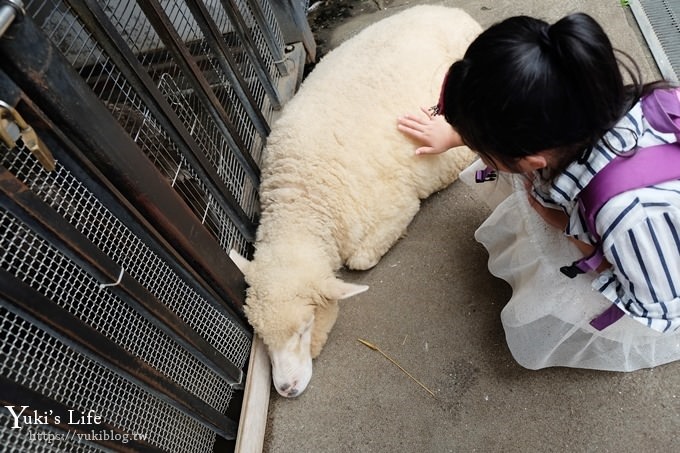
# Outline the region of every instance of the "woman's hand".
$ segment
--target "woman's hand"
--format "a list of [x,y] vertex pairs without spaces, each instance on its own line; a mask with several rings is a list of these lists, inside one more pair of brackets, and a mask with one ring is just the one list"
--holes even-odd
[[524,186],[526,190],[529,204],[547,224],[564,232],[568,225],[569,219],[567,214],[560,210],[547,207],[543,205],[534,197],[532,192],[533,182],[533,174],[526,174],[526,179],[524,182]]
[[530,206],[540,215],[547,224],[564,232],[568,224],[569,219],[566,213],[560,210],[551,208],[544,206],[528,191],[528,198]]
[[426,115],[408,115],[398,118],[397,125],[398,130],[422,145],[415,150],[415,154],[436,154],[444,152],[451,148],[463,145],[462,139],[452,126],[440,115],[433,116],[427,109],[421,107],[421,111]]

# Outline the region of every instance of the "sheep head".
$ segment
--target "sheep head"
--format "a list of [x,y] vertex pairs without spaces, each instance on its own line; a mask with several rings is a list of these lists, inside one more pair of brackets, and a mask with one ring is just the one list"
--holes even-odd
[[319,280],[309,279],[302,281],[265,277],[259,272],[255,263],[249,261],[232,251],[229,255],[243,273],[249,285],[244,311],[255,332],[267,347],[272,367],[272,379],[277,392],[284,397],[297,397],[305,390],[311,379],[312,373],[312,361],[321,351],[337,317],[339,301],[366,291],[369,286],[347,283],[333,276]]

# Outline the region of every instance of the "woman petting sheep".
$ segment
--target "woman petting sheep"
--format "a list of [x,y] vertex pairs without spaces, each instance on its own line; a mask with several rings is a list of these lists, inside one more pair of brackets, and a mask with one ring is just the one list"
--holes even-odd
[[[652,170],[668,169],[666,178],[643,187],[630,188],[608,199],[590,226],[578,203],[585,187],[613,162],[650,155],[647,151],[662,148],[673,158],[679,155],[680,93],[665,82],[640,84],[639,70],[626,54],[629,64],[620,61],[602,27],[588,15],[577,12],[551,24],[528,17],[512,17],[487,29],[469,46],[463,58],[450,67],[436,108],[398,119],[398,129],[419,143],[416,154],[435,154],[465,144],[481,156],[480,178],[485,179],[496,169],[512,190],[474,235],[489,251],[489,269],[512,285],[514,294],[501,315],[509,348],[519,364],[532,369],[559,366],[625,371],[656,366],[680,359],[680,167],[677,160],[656,165]],[[570,266],[572,259],[597,257],[599,248],[603,259],[584,268],[580,262]],[[651,96],[660,97],[668,110],[658,113],[658,105],[649,107]],[[624,170],[607,178],[625,182],[631,175]],[[624,69],[633,82],[626,85],[620,69]],[[503,181],[498,181],[489,183],[501,191]],[[652,121],[651,112],[665,122]]]

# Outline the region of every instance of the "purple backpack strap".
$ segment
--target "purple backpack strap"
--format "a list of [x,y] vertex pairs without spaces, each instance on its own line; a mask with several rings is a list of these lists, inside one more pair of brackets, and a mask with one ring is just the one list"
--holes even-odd
[[[579,196],[580,208],[589,231],[599,240],[595,226],[595,219],[601,207],[610,199],[619,194],[629,190],[645,187],[680,178],[680,145],[678,142],[637,149],[631,156],[618,156],[601,170],[581,192]],[[661,132],[674,134],[680,137],[680,87],[671,89],[656,89],[642,99],[641,106],[645,118],[653,128]]]
[[590,182],[579,194],[579,209],[589,232],[597,240],[595,252],[589,256],[575,262],[570,266],[565,266],[560,269],[562,273],[572,278],[579,274],[596,269],[601,263],[604,257],[599,242],[600,238],[595,225],[595,220],[601,208],[613,197],[629,190],[646,187],[676,179],[680,179],[680,143],[672,143],[637,149],[631,156],[618,156],[597,173]]
[[674,143],[637,149],[634,154],[628,157],[618,156],[603,168],[579,194],[579,208],[585,220],[589,232],[599,240],[599,236],[596,231],[595,224],[596,217],[603,205],[613,197],[627,191],[653,185],[680,178],[680,144]]
[[656,130],[666,133],[674,133],[680,142],[680,88],[673,89],[658,89],[653,91],[642,100],[642,110],[644,115],[647,120]]
[[[579,208],[588,230],[597,240],[595,253],[560,269],[564,274],[572,278],[581,273],[596,269],[604,259],[599,236],[595,227],[595,219],[601,208],[612,198],[626,191],[651,186],[680,178],[680,142],[636,149],[634,154],[627,156],[618,156],[603,168],[579,194]],[[656,89],[642,100],[642,108],[644,116],[653,128],[663,133],[674,133],[680,141],[680,89]],[[601,330],[612,324],[622,317],[624,312],[614,305],[590,322],[596,329]]]
[[481,183],[495,180],[497,177],[496,171],[491,167],[487,166],[485,169],[476,171],[475,174],[475,183]]
[[615,305],[611,305],[604,311],[599,315],[590,321],[590,325],[596,329],[600,331],[614,323],[620,319],[626,313]]

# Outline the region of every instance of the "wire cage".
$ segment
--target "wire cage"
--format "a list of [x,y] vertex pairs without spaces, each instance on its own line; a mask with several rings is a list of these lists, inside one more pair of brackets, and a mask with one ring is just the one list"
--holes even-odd
[[[250,222],[256,222],[257,194],[256,168],[272,116],[272,108],[279,102],[268,97],[262,83],[256,76],[253,62],[243,54],[245,45],[228,16],[239,15],[257,48],[270,86],[275,87],[280,77],[263,37],[263,31],[257,27],[249,4],[243,1],[227,2],[208,0],[203,6],[206,21],[212,20],[236,66],[225,69],[191,12],[187,2],[167,1],[158,3],[154,10],[148,2],[110,0],[97,3],[99,20],[109,20],[110,33],[125,41],[123,46],[137,58],[135,71],[143,71],[163,97],[195,142],[194,146],[208,159]],[[149,104],[135,88],[86,26],[78,11],[65,2],[42,1],[30,2],[27,7],[39,25],[125,129],[212,233],[219,238],[223,249],[235,248],[245,253],[246,238],[229,221],[213,192],[202,182],[194,163],[188,162]],[[239,101],[233,81],[238,72],[241,76],[252,96],[251,112],[254,106],[260,114],[249,117],[243,102]],[[270,15],[264,15],[279,49],[284,47],[276,23]],[[242,150],[248,150],[248,165],[243,167],[236,161]],[[174,53],[162,40],[174,39],[179,47]],[[157,31],[151,20],[162,22],[161,31]],[[183,71],[181,64],[192,64],[192,71]],[[201,79],[198,83],[191,75],[197,73]],[[265,9],[267,3],[252,2]],[[201,81],[205,85],[202,90],[195,87]],[[147,8],[151,19],[144,13],[143,6]],[[206,96],[212,97],[211,102],[204,102]]]
[[[0,145],[0,395],[6,410],[0,411],[0,442],[6,451],[149,451],[202,452],[233,448],[253,335],[242,313],[245,282],[227,254],[233,249],[247,256],[251,252],[258,215],[259,166],[270,125],[285,99],[281,89],[284,78],[297,78],[301,68],[287,64],[289,50],[279,28],[280,17],[265,0],[35,0],[24,3],[25,16],[14,22],[0,39],[0,119],[7,130]],[[31,140],[22,122],[32,125],[41,141]]]

